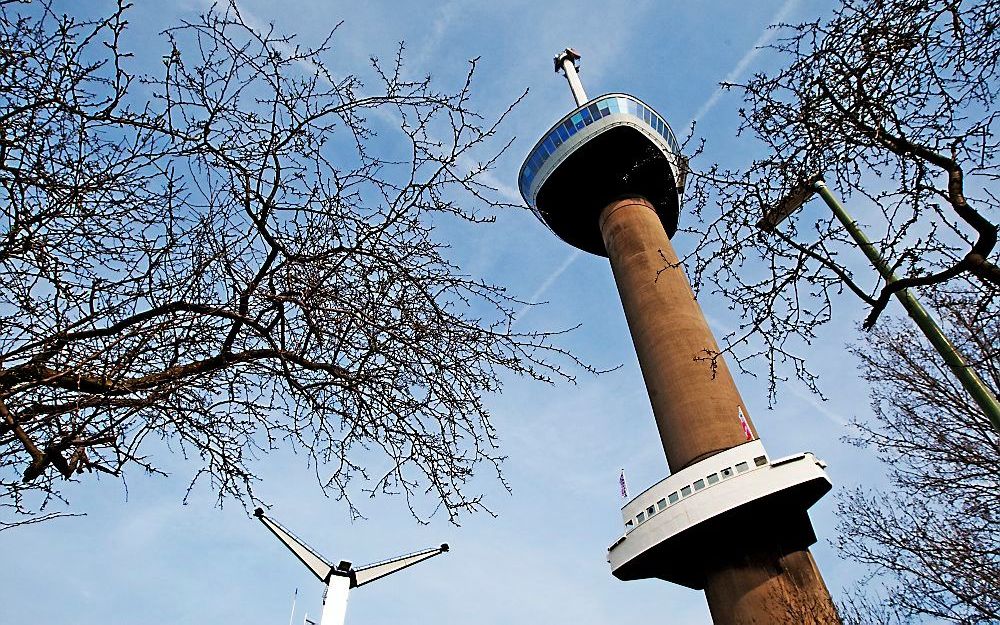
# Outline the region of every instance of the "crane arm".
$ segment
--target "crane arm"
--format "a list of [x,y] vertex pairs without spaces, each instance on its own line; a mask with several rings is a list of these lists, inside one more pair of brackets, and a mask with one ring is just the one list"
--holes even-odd
[[428,549],[386,560],[366,565],[353,570],[355,578],[355,586],[361,586],[438,555],[449,550],[448,544],[443,544],[439,547]]
[[253,514],[322,582],[327,582],[330,576],[335,570],[332,565],[304,542],[277,522],[267,517],[261,508],[257,508]]

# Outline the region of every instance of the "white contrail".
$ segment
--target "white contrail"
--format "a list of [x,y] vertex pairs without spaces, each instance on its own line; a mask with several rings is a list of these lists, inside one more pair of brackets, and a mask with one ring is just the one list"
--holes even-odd
[[790,392],[801,400],[811,405],[821,414],[839,427],[846,428],[849,426],[848,420],[838,413],[832,410],[818,400],[814,393],[802,390],[798,385],[784,383],[782,385],[785,391]]
[[529,303],[522,307],[514,316],[514,320],[512,326],[516,325],[523,315],[535,305],[539,303],[539,299],[550,287],[568,268],[581,254],[581,250],[575,249],[569,253],[562,263],[536,290],[528,300]]
[[[771,26],[781,23],[796,6],[800,0],[786,0],[753,45],[743,56],[721,82],[734,82],[742,75],[759,54],[762,47],[770,43],[776,35],[777,31]],[[723,89],[720,85],[697,111],[686,127],[690,127],[691,123],[702,120],[717,103],[723,93]]]

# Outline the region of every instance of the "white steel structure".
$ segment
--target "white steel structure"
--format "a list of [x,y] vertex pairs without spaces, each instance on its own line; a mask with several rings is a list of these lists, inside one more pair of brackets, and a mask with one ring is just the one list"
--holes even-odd
[[350,590],[382,578],[449,550],[448,544],[443,544],[437,548],[427,549],[355,568],[350,561],[342,561],[335,566],[325,559],[289,530],[265,515],[262,509],[258,508],[254,514],[318,579],[326,584],[322,612],[319,625],[344,625],[348,596]]

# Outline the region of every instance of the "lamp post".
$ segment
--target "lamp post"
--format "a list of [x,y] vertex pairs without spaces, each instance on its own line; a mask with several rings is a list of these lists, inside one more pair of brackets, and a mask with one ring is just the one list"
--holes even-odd
[[[963,387],[984,412],[997,432],[1000,432],[1000,403],[997,398],[942,331],[933,318],[907,288],[895,292],[896,297],[913,320],[951,369]],[[798,185],[762,218],[756,225],[763,230],[769,232],[801,206],[816,192],[821,196],[888,285],[899,280],[886,261],[826,185],[821,174],[816,174]]]

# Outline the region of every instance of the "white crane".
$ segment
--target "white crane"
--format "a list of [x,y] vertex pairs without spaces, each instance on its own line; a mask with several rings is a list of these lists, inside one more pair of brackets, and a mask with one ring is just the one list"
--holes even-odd
[[364,585],[445,552],[450,549],[446,544],[355,568],[350,561],[342,561],[334,566],[290,531],[272,519],[267,517],[259,507],[254,514],[318,579],[326,584],[322,610],[319,625],[344,625],[348,595],[351,589]]

